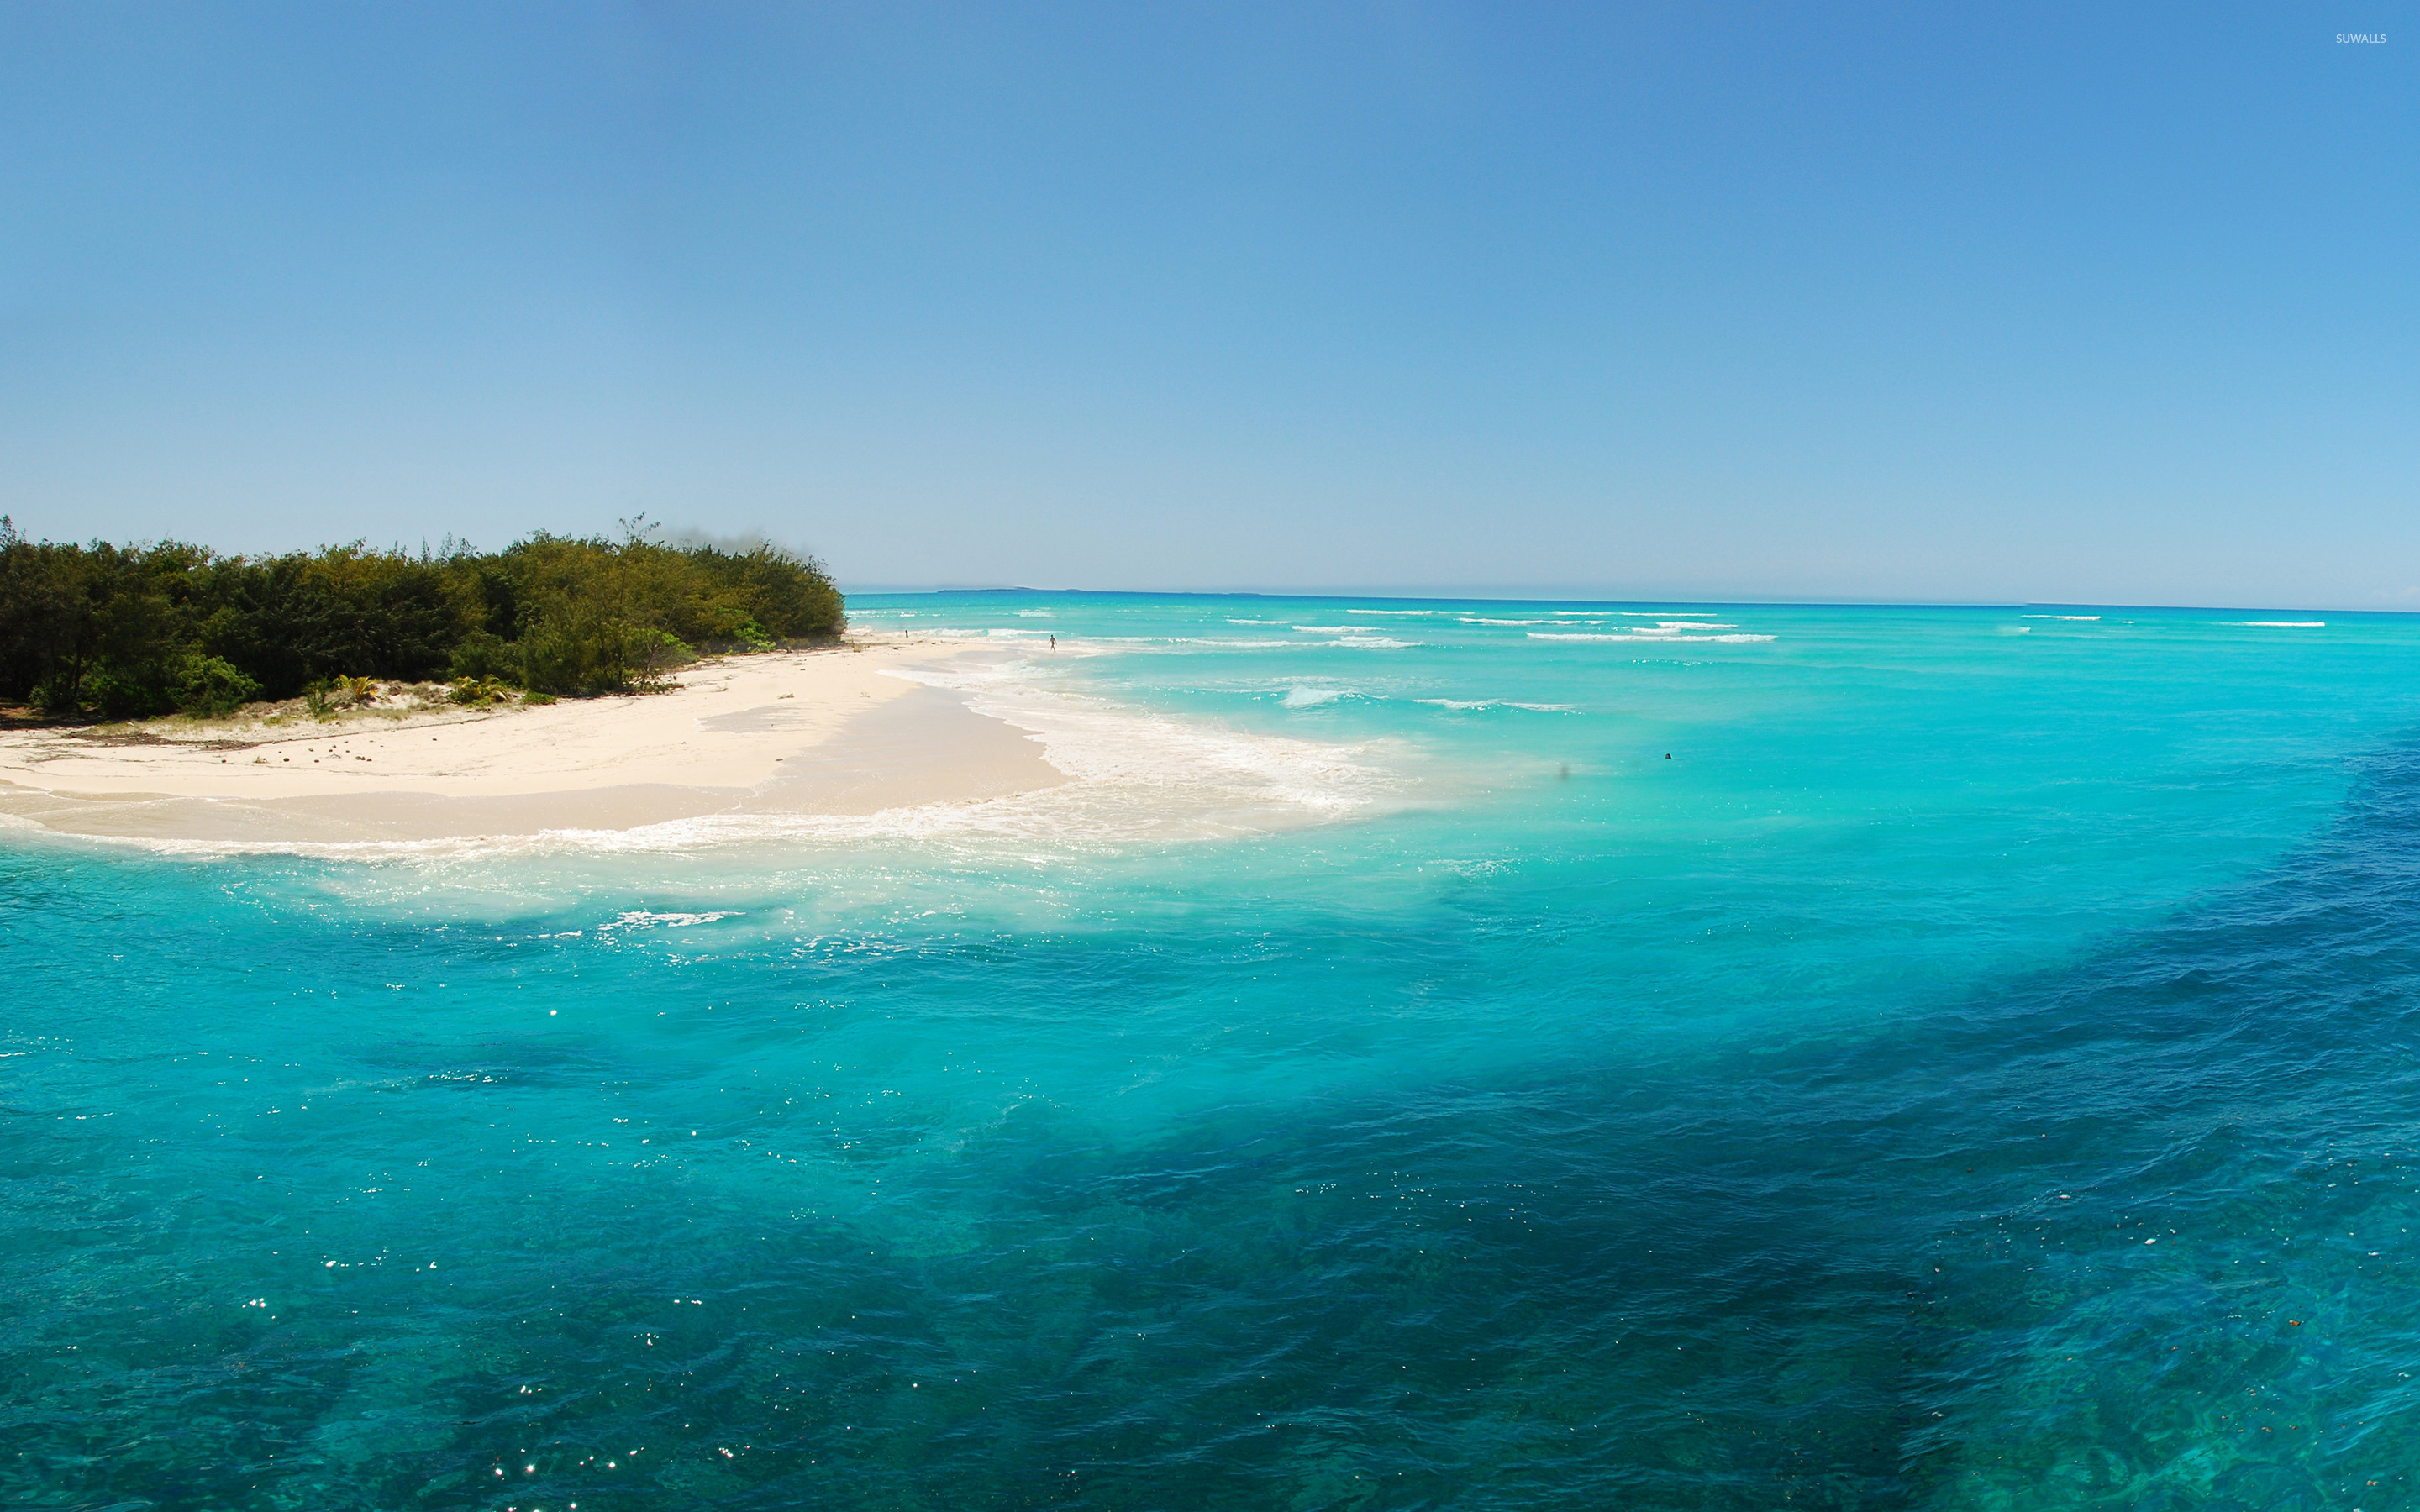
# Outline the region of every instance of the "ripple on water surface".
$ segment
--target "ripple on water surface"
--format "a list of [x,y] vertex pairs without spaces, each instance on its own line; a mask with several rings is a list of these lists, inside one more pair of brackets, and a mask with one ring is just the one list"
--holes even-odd
[[[1288,705],[1336,674],[1289,670],[1210,690],[1247,719],[1429,720],[1483,754],[1571,741],[1575,778],[1522,767],[1463,805],[1232,841],[1051,848],[1030,835],[938,848],[909,836],[834,850],[396,859],[136,856],[31,842],[0,852],[11,995],[0,1061],[7,1136],[6,1504],[70,1507],[1497,1506],[2410,1507],[2412,1012],[2420,909],[2420,756],[2381,741],[2328,823],[2293,846],[2226,814],[2303,812],[2341,778],[2249,778],[2245,723],[2209,737],[2181,792],[2089,784],[2115,747],[1936,768],[1921,732],[1956,712],[1920,708],[1871,789],[1805,739],[1753,779],[1661,756],[1716,749],[1721,719],[1657,726],[1652,765],[1622,744],[1667,669],[1497,688],[1565,712],[1475,717],[1478,688],[1416,680]],[[2009,657],[2045,654],[1979,620],[1954,632]],[[2171,813],[2211,815],[2142,862]],[[1822,802],[1769,776],[1824,770]]]

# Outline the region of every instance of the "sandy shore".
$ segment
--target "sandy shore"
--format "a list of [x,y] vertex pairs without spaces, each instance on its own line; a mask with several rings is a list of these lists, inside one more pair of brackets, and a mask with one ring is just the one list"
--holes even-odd
[[761,810],[843,814],[998,797],[1064,782],[1032,734],[973,712],[956,695],[891,674],[930,657],[965,655],[965,648],[876,643],[713,660],[684,671],[672,692],[473,712],[433,711],[396,717],[374,709],[276,729],[160,721],[128,730],[0,730],[0,814],[68,833],[220,841],[376,841],[534,833],[552,829],[618,829],[708,814]]

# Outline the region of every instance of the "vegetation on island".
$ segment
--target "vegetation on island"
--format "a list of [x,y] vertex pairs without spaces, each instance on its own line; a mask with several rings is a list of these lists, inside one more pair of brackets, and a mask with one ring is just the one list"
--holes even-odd
[[832,640],[843,628],[843,599],[820,563],[774,548],[664,544],[642,517],[618,541],[534,533],[495,553],[449,540],[438,550],[371,549],[360,543],[273,556],[227,555],[171,540],[146,546],[33,542],[0,515],[0,700],[30,702],[55,716],[224,715],[246,703],[342,690],[347,680],[451,681],[473,702],[510,688],[535,695],[585,695],[646,689],[696,655]]

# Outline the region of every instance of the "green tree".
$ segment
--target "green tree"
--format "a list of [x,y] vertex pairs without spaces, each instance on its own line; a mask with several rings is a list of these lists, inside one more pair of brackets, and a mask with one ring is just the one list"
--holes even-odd
[[0,698],[30,699],[62,713],[222,712],[254,697],[289,698],[335,677],[499,679],[536,691],[589,694],[648,688],[701,649],[737,650],[835,638],[843,627],[844,601],[819,563],[774,548],[666,545],[644,519],[628,522],[621,540],[533,534],[494,554],[448,540],[442,551],[372,550],[362,542],[277,556],[231,558],[173,541],[144,548],[30,542],[0,516]]

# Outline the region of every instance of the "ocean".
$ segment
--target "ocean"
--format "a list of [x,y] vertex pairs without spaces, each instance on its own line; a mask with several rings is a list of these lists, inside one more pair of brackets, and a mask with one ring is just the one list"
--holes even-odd
[[2420,1292],[2410,1271],[2420,1125],[2420,621],[2395,615],[2119,609],[1839,608],[997,593],[855,597],[861,632],[961,644],[928,678],[1040,734],[1072,783],[995,804],[825,821],[697,820],[628,834],[348,847],[142,844],[2,830],[0,1505],[35,1508],[2403,1508],[2420,1505]]

